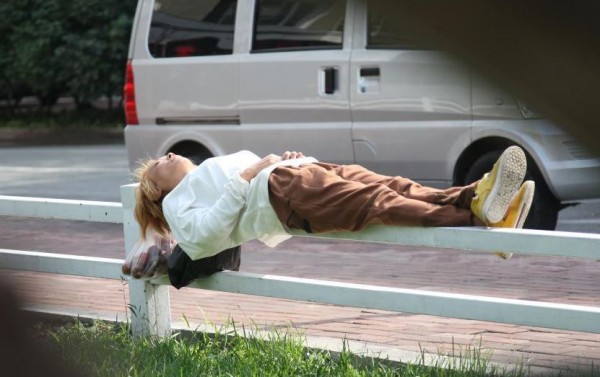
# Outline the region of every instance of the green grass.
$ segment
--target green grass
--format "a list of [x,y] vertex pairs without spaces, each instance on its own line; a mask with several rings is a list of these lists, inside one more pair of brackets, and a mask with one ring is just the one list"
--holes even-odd
[[[522,367],[511,371],[490,367],[489,357],[476,350],[463,352],[450,360],[439,357],[434,367],[426,366],[422,361],[407,365],[388,362],[384,360],[357,357],[346,350],[335,354],[322,350],[306,349],[304,337],[291,329],[285,332],[271,331],[260,337],[232,335],[216,327],[214,335],[198,332],[174,335],[168,338],[140,337],[130,337],[128,326],[120,323],[112,324],[97,321],[91,325],[75,322],[47,330],[45,337],[50,351],[56,360],[61,360],[87,375],[108,376],[304,376],[361,376],[460,377],[483,376],[527,376]],[[246,334],[245,328],[238,329],[237,333]]]

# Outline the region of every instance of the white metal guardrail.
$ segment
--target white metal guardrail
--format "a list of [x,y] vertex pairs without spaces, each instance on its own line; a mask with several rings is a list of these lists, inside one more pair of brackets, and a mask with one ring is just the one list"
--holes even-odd
[[[368,308],[544,327],[569,330],[600,333],[600,307],[563,304],[415,290],[248,273],[223,272],[194,282],[191,287],[221,291]],[[298,232],[297,236],[376,242],[469,250],[514,252],[524,254],[576,257],[600,261],[600,235],[582,233],[470,228],[407,228],[375,226],[358,233],[339,233],[324,235],[308,235]],[[121,186],[122,203],[60,200],[0,196],[0,216],[20,216],[75,220],[123,223],[126,250],[130,249],[138,236],[139,228],[133,217],[135,185]],[[38,252],[0,249],[0,268],[45,272],[112,279],[122,279],[120,259],[82,257]],[[131,306],[136,308],[137,316],[131,318],[134,334],[154,334],[163,336],[170,334],[170,310],[167,277],[149,281],[129,280]]]

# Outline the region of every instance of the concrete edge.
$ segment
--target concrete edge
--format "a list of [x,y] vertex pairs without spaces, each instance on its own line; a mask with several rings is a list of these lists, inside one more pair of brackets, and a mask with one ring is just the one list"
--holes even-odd
[[0,128],[0,146],[11,147],[36,146],[57,146],[80,145],[117,144],[124,144],[124,133],[123,128],[118,127],[112,128],[88,127],[90,128],[63,127],[65,128],[42,128],[38,129],[34,128]]

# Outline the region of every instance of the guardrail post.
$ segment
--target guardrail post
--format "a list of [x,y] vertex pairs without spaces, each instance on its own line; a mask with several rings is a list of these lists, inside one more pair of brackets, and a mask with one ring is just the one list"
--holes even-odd
[[[155,285],[146,280],[137,280],[132,278],[129,281],[130,306],[132,314],[131,320],[132,332],[135,335],[148,335],[167,336],[171,334],[170,314],[169,287],[165,285]],[[127,254],[139,237],[140,232],[138,224],[134,217],[135,197],[135,188],[138,184],[121,185],[121,198],[123,206],[123,220],[125,247],[125,253]]]

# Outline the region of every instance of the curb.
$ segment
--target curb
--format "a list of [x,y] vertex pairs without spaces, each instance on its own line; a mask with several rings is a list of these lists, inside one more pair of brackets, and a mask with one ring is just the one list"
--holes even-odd
[[6,128],[0,128],[0,147],[46,146],[69,145],[86,145],[109,144],[124,144],[124,137],[123,128],[80,128],[64,127],[66,128],[46,129]]

